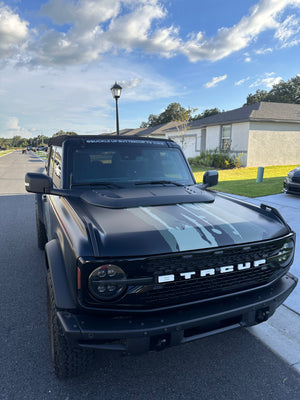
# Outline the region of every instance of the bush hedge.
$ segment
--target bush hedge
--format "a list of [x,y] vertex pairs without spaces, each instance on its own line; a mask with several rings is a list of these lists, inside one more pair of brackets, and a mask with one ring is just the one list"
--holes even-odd
[[220,169],[240,168],[242,165],[241,159],[242,153],[237,156],[231,156],[228,151],[216,149],[213,150],[209,150],[201,152],[200,156],[193,157],[188,159],[189,162],[192,167],[210,167]]

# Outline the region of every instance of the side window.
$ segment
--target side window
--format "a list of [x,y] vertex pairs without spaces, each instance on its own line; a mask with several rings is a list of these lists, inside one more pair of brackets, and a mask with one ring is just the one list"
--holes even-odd
[[53,155],[52,166],[53,164],[53,176],[52,174],[53,183],[57,188],[61,188],[62,170],[62,148],[57,146]]
[[231,142],[231,125],[223,125],[221,128],[221,150],[225,150],[226,151],[230,150]]

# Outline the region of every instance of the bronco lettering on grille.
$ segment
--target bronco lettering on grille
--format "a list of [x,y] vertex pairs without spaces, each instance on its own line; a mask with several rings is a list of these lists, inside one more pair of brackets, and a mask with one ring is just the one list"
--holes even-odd
[[256,260],[251,262],[239,263],[235,265],[229,265],[220,267],[204,269],[197,271],[181,272],[183,273],[164,275],[158,276],[157,281],[159,283],[163,283],[176,281],[181,280],[187,280],[195,278],[203,277],[212,276],[219,274],[223,274],[237,271],[241,271],[259,267],[266,264],[266,259]]

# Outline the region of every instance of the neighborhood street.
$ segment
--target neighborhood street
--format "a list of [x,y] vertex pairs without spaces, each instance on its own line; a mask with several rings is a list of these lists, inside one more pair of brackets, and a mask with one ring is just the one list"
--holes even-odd
[[[135,399],[240,400],[298,400],[300,396],[300,368],[294,368],[291,364],[300,364],[300,353],[299,334],[296,330],[300,319],[300,284],[287,301],[268,322],[254,328],[236,330],[207,338],[162,352],[150,353],[139,356],[124,356],[109,352],[99,353],[93,369],[80,377],[62,381],[56,378],[51,366],[47,320],[46,299],[46,271],[43,251],[38,249],[36,239],[34,195],[26,192],[24,186],[25,172],[42,172],[44,163],[33,153],[23,154],[19,150],[8,155],[0,157],[0,314],[1,318],[0,331],[0,400],[27,400],[60,399],[64,400]],[[297,256],[291,272],[300,277],[300,230],[299,209],[300,199],[284,195],[269,200],[284,216],[293,229],[298,231]],[[295,349],[290,356],[290,347],[285,347],[287,341]],[[252,201],[267,203],[267,197]],[[272,337],[276,339],[276,343],[271,343]],[[287,355],[279,353],[282,348]],[[289,197],[291,202],[289,206],[286,201]]]

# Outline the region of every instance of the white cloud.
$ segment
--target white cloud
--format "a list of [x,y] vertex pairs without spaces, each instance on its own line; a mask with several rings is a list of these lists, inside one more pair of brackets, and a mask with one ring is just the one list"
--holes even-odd
[[124,89],[131,89],[136,87],[143,81],[139,78],[133,78],[128,81],[124,81],[120,82],[121,87]]
[[[120,123],[122,127],[133,127],[137,124],[136,120],[125,123],[126,116],[121,113],[130,101],[141,102],[177,96],[176,86],[160,75],[155,73],[146,65],[133,65],[129,62],[120,58],[114,58],[109,61],[103,61],[100,65],[94,64],[84,69],[79,66],[71,66],[66,69],[58,69],[42,67],[36,69],[18,68],[17,73],[12,66],[7,66],[0,71],[8,78],[3,80],[0,95],[0,137],[14,136],[18,134],[24,137],[30,137],[31,133],[49,136],[61,129],[68,131],[75,131],[82,134],[90,132],[100,133],[115,129],[114,122],[115,106],[110,89],[117,77],[124,89],[120,101]],[[7,115],[12,115],[19,120],[11,120],[8,126]],[[16,94],[8,96],[5,93]]]
[[282,24],[280,24],[275,34],[275,38],[279,39],[281,43],[282,47],[291,47],[298,44],[300,41],[300,24],[299,17],[298,19],[295,15],[291,15],[286,18]]
[[235,81],[235,86],[239,86],[243,84],[248,81],[249,81],[250,77],[249,77],[242,79],[236,82]]
[[[267,30],[274,30],[276,39],[285,47],[297,44],[300,40],[298,36],[300,21],[293,15],[289,15],[282,21],[283,12],[288,6],[295,7],[300,7],[300,0],[260,0],[249,10],[249,15],[245,16],[233,26],[220,28],[214,36],[208,37],[201,31],[190,34],[187,40],[181,37],[179,28],[174,26],[165,26],[164,21],[167,14],[167,10],[160,0],[51,0],[41,7],[42,15],[51,19],[54,25],[51,29],[45,28],[39,32],[29,30],[27,22],[23,20],[8,7],[0,6],[4,23],[0,24],[0,58],[14,51],[20,62],[37,65],[62,66],[86,64],[95,61],[107,54],[116,54],[123,52],[139,51],[164,57],[172,57],[178,54],[184,54],[192,62],[203,60],[217,61],[249,46],[263,32]],[[30,46],[20,55],[20,45],[29,38],[31,32]]]
[[213,77],[211,81],[207,82],[204,86],[207,88],[215,87],[218,83],[227,79],[227,75],[225,73],[225,75],[217,77]]
[[0,115],[0,120],[2,127],[3,125],[2,133],[0,130],[0,138],[3,134],[3,137],[7,138],[11,138],[15,136],[28,137],[26,138],[32,137],[32,136],[31,132],[26,129],[21,127],[18,118],[14,116],[12,117],[2,117],[2,119]]
[[60,25],[69,24],[70,28],[65,32],[54,30],[47,31],[36,41],[30,46],[30,50],[32,59],[31,63],[37,65],[72,65],[88,63],[93,61],[110,52],[142,50],[148,53],[155,53],[165,57],[169,57],[174,54],[180,44],[177,28],[173,26],[153,29],[154,22],[162,20],[166,15],[166,11],[160,4],[158,0],[82,0],[75,3],[69,0],[51,0],[41,8],[43,14],[51,18],[53,22]]
[[192,62],[207,59],[212,61],[216,61],[224,58],[236,51],[240,50],[246,47],[261,33],[269,29],[279,29],[280,25],[276,19],[285,8],[289,5],[300,7],[300,0],[260,0],[256,5],[252,7],[251,13],[248,17],[243,17],[237,24],[230,28],[222,28],[218,30],[217,35],[211,38],[205,37],[204,33],[200,32],[184,44],[182,51]]
[[8,7],[0,3],[0,58],[8,57],[14,54],[25,42],[29,38],[28,22],[23,20]]
[[245,62],[251,62],[251,57],[247,56],[245,59]]
[[272,88],[274,84],[275,85],[278,84],[283,78],[279,76],[275,76],[275,73],[273,72],[269,73],[265,73],[264,77],[258,79],[253,83],[249,86],[252,87],[262,87],[264,86],[268,88]]
[[271,48],[261,48],[263,49],[259,49],[255,51],[256,54],[261,55],[271,53],[273,52],[273,49]]
[[120,11],[121,0],[80,0],[76,2],[69,0],[51,0],[41,7],[41,13],[51,18],[54,23],[60,25],[69,24],[74,25],[76,30],[84,30],[82,31],[90,30],[92,26],[96,26],[112,18],[117,16]]

